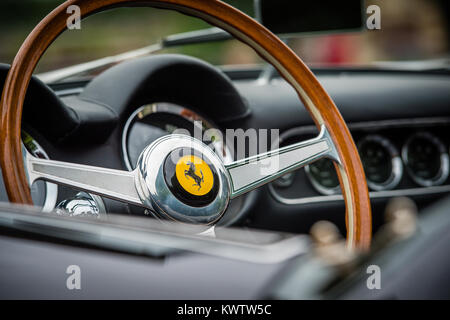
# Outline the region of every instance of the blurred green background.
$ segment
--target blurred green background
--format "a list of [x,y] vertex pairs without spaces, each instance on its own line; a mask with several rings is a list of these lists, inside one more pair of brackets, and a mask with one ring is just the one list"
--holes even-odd
[[[445,58],[449,58],[448,0],[366,0],[366,5],[375,4],[380,6],[382,15],[382,30],[353,33],[307,36],[291,40],[289,44],[309,65],[366,65],[378,61],[397,61]],[[186,16],[174,11],[150,8],[117,8],[91,16],[81,21],[81,30],[66,31],[54,42],[39,63],[36,72],[42,72],[132,50],[155,43],[166,35],[206,28],[210,26],[199,19]],[[11,63],[20,46],[34,26],[48,13],[62,2],[62,0],[0,0],[0,62]],[[163,51],[181,53],[194,56],[215,64],[248,64],[261,63],[259,57],[248,47],[235,40],[212,43],[185,46]],[[227,2],[253,16],[253,0],[228,0]]]
[[[211,27],[201,20],[186,16],[174,11],[150,8],[117,8],[100,13],[82,20],[80,30],[65,31],[51,46],[38,65],[37,72],[52,70],[57,68],[135,49],[154,43],[166,35]],[[0,0],[0,62],[11,63],[20,46],[28,34],[44,16],[64,1],[58,0]],[[223,42],[189,46],[168,50],[164,52],[177,52],[197,56],[215,64],[227,63],[227,56],[221,53],[228,52],[227,48],[234,46],[228,42]],[[253,0],[231,0],[227,2],[253,16]]]

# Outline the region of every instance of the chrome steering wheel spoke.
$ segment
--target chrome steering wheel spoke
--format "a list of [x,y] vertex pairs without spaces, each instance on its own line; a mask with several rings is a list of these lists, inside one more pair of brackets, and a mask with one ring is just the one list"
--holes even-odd
[[131,172],[85,165],[71,163],[38,158],[33,156],[23,147],[25,169],[27,173],[30,187],[35,180],[40,179],[72,187],[88,192],[137,205],[143,206],[135,187],[135,172]]
[[317,137],[309,140],[297,143],[271,151],[250,157],[225,165],[227,171],[230,179],[231,189],[231,198],[241,195],[276,179],[285,174],[307,165],[322,158],[329,158],[335,162],[340,163],[339,157],[333,142],[325,126],[322,124],[320,133]]

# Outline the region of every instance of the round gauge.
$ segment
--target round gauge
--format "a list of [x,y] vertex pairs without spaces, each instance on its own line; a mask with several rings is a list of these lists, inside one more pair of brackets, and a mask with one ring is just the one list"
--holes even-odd
[[445,182],[449,174],[449,156],[444,145],[439,138],[427,132],[419,132],[410,137],[406,142],[402,150],[402,158],[412,179],[418,184],[425,187],[439,185]]
[[[30,189],[33,202],[37,207],[42,207],[42,211],[48,212],[52,211],[55,207],[57,199],[58,190],[56,184],[51,183],[40,180],[36,180],[32,185]],[[29,134],[22,130],[22,141],[27,150],[34,156],[38,158],[49,159],[48,155],[44,150]]]
[[325,195],[329,195],[336,194],[340,192],[340,188],[339,181],[333,161],[324,158],[317,161],[305,167],[306,174],[310,181],[313,187],[319,192]]
[[147,105],[140,107],[130,116],[125,125],[122,138],[122,146],[125,164],[128,170],[133,170],[142,151],[150,144],[157,139],[163,136],[174,133],[185,133],[195,138],[200,133],[203,142],[211,147],[215,150],[225,163],[231,161],[231,153],[227,151],[223,142],[221,132],[214,127],[206,120],[194,112],[181,106],[170,103],[161,102]]
[[369,188],[376,191],[394,189],[399,183],[403,174],[403,165],[397,148],[387,139],[379,135],[369,135],[362,139],[358,144],[358,149],[364,169]]
[[284,175],[277,179],[273,182],[274,185],[281,188],[285,188],[289,187],[293,184],[295,176],[295,172],[291,172]]

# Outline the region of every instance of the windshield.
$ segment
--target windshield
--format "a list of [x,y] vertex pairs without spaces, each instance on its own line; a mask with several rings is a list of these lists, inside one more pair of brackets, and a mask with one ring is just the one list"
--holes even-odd
[[[381,13],[381,29],[342,33],[305,35],[292,38],[287,42],[305,62],[312,66],[364,66],[373,65],[381,61],[398,62],[439,59],[444,66],[449,56],[448,0],[395,0],[385,1],[369,0],[364,4],[364,9],[373,4],[379,5]],[[81,29],[67,31],[61,35],[49,49],[39,63],[36,72],[40,73],[121,53],[150,45],[171,34],[209,28],[208,24],[198,19],[188,17],[173,11],[150,8],[119,8],[92,16],[82,21]],[[43,17],[62,1],[56,0],[37,1],[33,0],[2,0],[0,4],[0,62],[11,63],[21,44],[32,29]],[[250,48],[236,40],[229,40],[218,42],[181,46],[157,52],[181,53],[191,55],[217,65],[251,65],[263,63],[261,59]],[[227,1],[250,15],[254,15],[253,1],[249,0]],[[369,16],[364,11],[365,19]]]

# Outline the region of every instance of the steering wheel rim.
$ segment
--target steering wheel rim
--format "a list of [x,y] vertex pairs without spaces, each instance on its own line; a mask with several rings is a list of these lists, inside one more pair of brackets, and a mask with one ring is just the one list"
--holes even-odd
[[204,20],[231,33],[238,39],[252,47],[260,56],[274,66],[285,79],[294,87],[305,107],[309,112],[318,128],[325,127],[328,131],[340,160],[340,164],[335,163],[346,206],[347,242],[350,248],[369,249],[371,238],[371,206],[363,167],[355,144],[345,122],[334,103],[314,75],[298,56],[277,37],[257,22],[240,11],[218,0],[101,0],[97,1],[83,0],[68,0],[56,8],[40,22],[28,36],[15,57],[5,83],[1,99],[0,138],[4,142],[1,146],[0,159],[5,186],[10,202],[31,205],[32,201],[24,165],[20,136],[23,105],[28,85],[36,65],[47,48],[66,28],[67,8],[72,5],[80,6],[82,18],[112,7],[129,6],[148,6],[175,10]]

